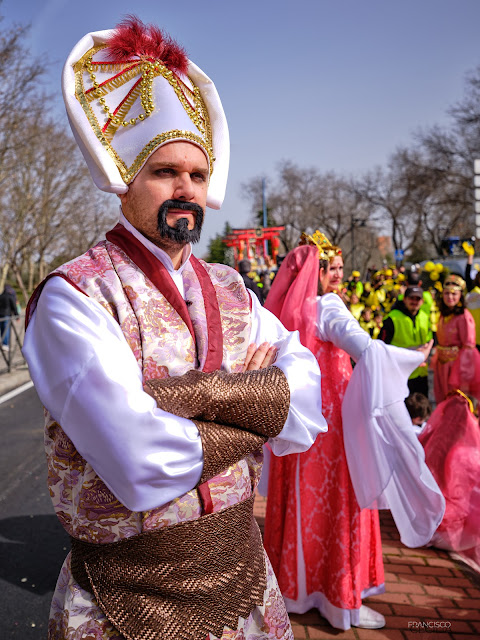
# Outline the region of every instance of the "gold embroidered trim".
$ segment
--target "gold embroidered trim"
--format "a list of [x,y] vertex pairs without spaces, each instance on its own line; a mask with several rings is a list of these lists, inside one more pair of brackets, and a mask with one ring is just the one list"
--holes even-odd
[[141,90],[141,84],[139,84],[134,87],[121,105],[116,113],[110,119],[106,129],[105,128],[104,135],[110,143],[115,133],[121,124],[124,124],[126,116],[140,94]]
[[90,102],[97,98],[103,97],[108,94],[111,90],[119,88],[136,76],[140,75],[142,70],[140,65],[136,65],[135,67],[127,71],[104,82],[95,89],[93,87],[89,90],[85,91],[85,96],[89,103]]
[[471,399],[464,392],[457,388],[448,392],[447,397],[458,395],[464,398],[467,402],[470,410],[472,414],[475,414],[475,410]]
[[127,184],[133,179],[151,153],[158,147],[165,142],[177,139],[181,139],[191,141],[198,145],[208,153],[210,164],[210,176],[213,170],[214,157],[211,149],[206,147],[203,139],[199,136],[189,131],[183,130],[173,130],[157,136],[148,143],[137,157],[126,173],[124,179]]
[[[89,49],[73,67],[75,74],[75,93],[83,109],[96,136],[115,162],[124,181],[129,184],[133,179],[151,153],[159,146],[167,141],[178,139],[183,139],[194,142],[208,153],[211,175],[215,159],[213,153],[211,124],[205,104],[198,88],[190,78],[193,90],[188,87],[178,76],[158,61],[143,61],[137,66],[118,77],[105,81],[101,86],[96,83],[95,70],[120,72],[134,61],[125,63],[93,62],[92,57],[107,45],[100,45]],[[148,117],[154,110],[152,93],[153,79],[160,75],[169,82],[190,119],[204,137],[185,130],[174,130],[160,134],[150,141],[138,155],[131,166],[127,166],[110,144],[116,132],[120,126],[134,125]],[[120,87],[137,75],[141,76],[141,80],[114,115],[106,103],[105,96],[111,91]],[[90,105],[94,99],[98,99],[106,116],[107,127],[104,131]],[[145,113],[127,120],[128,113],[139,96]],[[94,91],[86,91],[83,77],[84,72],[89,73]]]
[[442,347],[444,346],[437,345],[438,361],[442,364],[456,360],[458,356],[459,352],[459,346],[448,346]]
[[[88,50],[73,66],[74,71],[75,75],[79,72],[83,71],[87,60],[95,55],[99,51],[106,48],[106,44],[102,44],[94,47]],[[120,70],[124,65],[124,63],[116,63],[117,68],[110,70]]]

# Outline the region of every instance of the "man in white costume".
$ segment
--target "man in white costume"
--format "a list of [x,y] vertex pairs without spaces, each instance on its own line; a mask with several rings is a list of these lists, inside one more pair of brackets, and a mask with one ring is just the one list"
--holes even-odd
[[33,295],[28,309],[24,352],[39,395],[46,409],[46,445],[49,489],[57,515],[71,537],[73,546],[63,565],[51,605],[49,639],[88,637],[118,639],[293,638],[285,607],[253,517],[253,495],[262,465],[262,446],[267,440],[276,455],[306,451],[326,425],[321,413],[320,372],[312,354],[247,292],[239,274],[225,265],[209,265],[193,257],[190,244],[199,238],[205,206],[221,208],[228,170],[229,140],[225,116],[214,84],[167,35],[130,17],[114,30],[89,33],[74,48],[63,69],[63,92],[70,124],[97,187],[119,195],[121,206],[119,222],[98,245],[50,274]]

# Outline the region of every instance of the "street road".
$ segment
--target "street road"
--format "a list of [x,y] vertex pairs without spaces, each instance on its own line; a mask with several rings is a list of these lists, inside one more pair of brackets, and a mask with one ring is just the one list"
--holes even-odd
[[55,516],[46,485],[46,465],[43,444],[43,409],[34,389],[32,388],[0,405],[0,631],[0,637],[4,639],[33,640],[46,640],[47,634],[49,607],[59,570],[69,547],[69,540]]

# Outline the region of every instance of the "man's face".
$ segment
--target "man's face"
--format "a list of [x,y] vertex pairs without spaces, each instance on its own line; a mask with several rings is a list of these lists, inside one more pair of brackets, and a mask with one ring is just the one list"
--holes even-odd
[[209,172],[206,156],[200,148],[188,142],[179,141],[166,144],[155,151],[130,185],[127,193],[120,196],[123,212],[128,221],[146,237],[161,248],[183,246],[191,241],[198,241],[200,228],[203,221],[203,212],[206,206]]
[[404,302],[407,309],[411,315],[415,316],[418,312],[423,303],[423,298],[418,295],[413,295],[404,298]]

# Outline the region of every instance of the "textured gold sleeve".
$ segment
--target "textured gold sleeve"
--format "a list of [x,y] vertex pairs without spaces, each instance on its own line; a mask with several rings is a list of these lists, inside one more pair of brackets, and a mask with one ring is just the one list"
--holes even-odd
[[283,372],[276,365],[264,369],[242,373],[226,373],[220,370],[209,374],[193,369],[183,376],[152,380],[146,383],[159,408],[184,418],[195,419],[238,427],[269,437],[278,435],[286,422],[290,401],[290,393],[287,380]]
[[205,482],[244,458],[249,454],[259,450],[267,440],[267,437],[229,426],[215,423],[193,420],[201,436],[204,460],[204,465],[199,484]]

